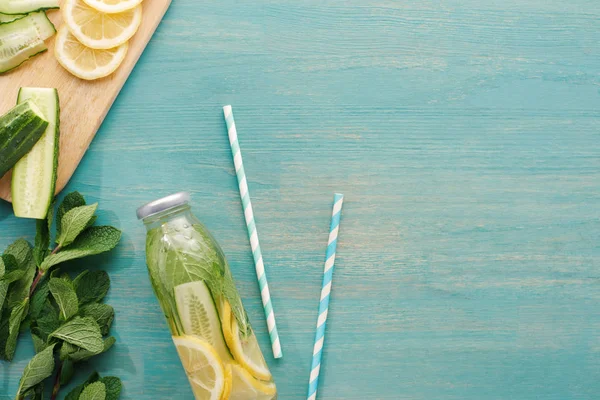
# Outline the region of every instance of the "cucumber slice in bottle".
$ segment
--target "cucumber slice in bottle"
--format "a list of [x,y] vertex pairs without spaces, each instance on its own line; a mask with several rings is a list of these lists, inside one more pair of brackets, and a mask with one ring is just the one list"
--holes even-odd
[[4,24],[9,23],[14,21],[25,17],[27,15],[23,14],[13,14],[15,15],[4,14],[0,13],[0,24]]
[[219,316],[210,291],[204,282],[200,281],[196,281],[176,286],[174,290],[178,313],[186,335],[192,335],[197,336],[205,340],[214,347],[223,362],[232,360],[232,358],[224,339]]
[[0,24],[0,73],[4,73],[17,67],[30,58],[48,49],[43,41],[56,33],[54,26],[43,12],[31,14],[27,16],[13,21],[9,23]]
[[21,158],[29,152],[44,133],[48,125],[44,115],[32,101],[27,101],[16,106],[7,113],[0,117],[0,177],[10,170]]
[[42,112],[49,123],[45,132],[29,153],[19,160],[14,167],[11,186],[12,192],[13,209],[16,217],[44,219],[46,215],[54,196],[58,162],[59,138],[59,100],[57,90],[46,88],[20,88],[18,99],[18,104],[31,99]]
[[7,14],[24,14],[31,13],[37,11],[49,9],[59,8],[58,0],[2,0],[0,3],[0,13]]

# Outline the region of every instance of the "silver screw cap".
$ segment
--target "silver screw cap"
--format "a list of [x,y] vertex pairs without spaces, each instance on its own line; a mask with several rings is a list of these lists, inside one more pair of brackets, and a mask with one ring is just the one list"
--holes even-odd
[[179,192],[153,201],[146,204],[142,206],[137,209],[137,219],[143,219],[147,217],[161,212],[175,207],[189,203],[191,199],[189,192]]

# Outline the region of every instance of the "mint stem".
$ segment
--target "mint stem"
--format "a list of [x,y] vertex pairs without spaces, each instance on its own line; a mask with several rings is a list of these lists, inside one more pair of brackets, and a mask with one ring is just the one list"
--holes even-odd
[[59,244],[51,253],[51,255],[53,255],[57,253],[61,248],[61,247]]
[[58,367],[57,373],[56,375],[54,384],[51,397],[51,400],[56,400],[58,393],[60,389],[60,378],[62,371],[63,363],[61,362]]
[[35,289],[39,283],[41,279],[44,275],[44,271],[42,270],[38,270],[38,272],[34,280],[30,289],[29,296],[31,297]]

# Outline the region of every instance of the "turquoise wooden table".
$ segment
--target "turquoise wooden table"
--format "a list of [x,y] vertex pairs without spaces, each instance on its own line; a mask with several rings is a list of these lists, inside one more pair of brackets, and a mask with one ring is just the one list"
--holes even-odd
[[[144,260],[144,228],[135,218],[135,209],[146,201],[180,190],[192,191],[195,212],[222,243],[284,400],[305,399],[333,192],[346,194],[319,395],[321,399],[546,399],[597,399],[600,395],[600,114],[600,4],[595,0],[493,0],[391,1],[353,0],[342,2],[276,0],[247,2],[175,0],[66,190],[78,190],[101,205],[100,220],[123,228],[124,238],[117,252],[96,260],[111,273],[113,285],[108,302],[116,307],[116,348],[99,360],[99,372],[120,375],[126,383],[123,399],[192,399],[191,394],[149,283]],[[233,104],[284,351],[283,360],[272,361],[221,106]],[[14,364],[0,364],[0,399],[11,399],[32,348],[28,338],[20,344]],[[33,223],[14,219],[7,203],[0,205],[0,247],[33,231]]]

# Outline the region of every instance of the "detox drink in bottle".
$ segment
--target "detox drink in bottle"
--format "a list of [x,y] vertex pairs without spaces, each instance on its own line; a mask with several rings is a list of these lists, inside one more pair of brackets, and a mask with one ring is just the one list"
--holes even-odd
[[143,221],[147,230],[146,259],[151,283],[165,316],[181,361],[189,379],[196,400],[271,400],[277,398],[276,387],[250,324],[234,282],[226,259],[219,245],[207,230],[191,212],[189,204],[190,198],[189,193],[181,192],[156,200],[137,209],[137,217]]

